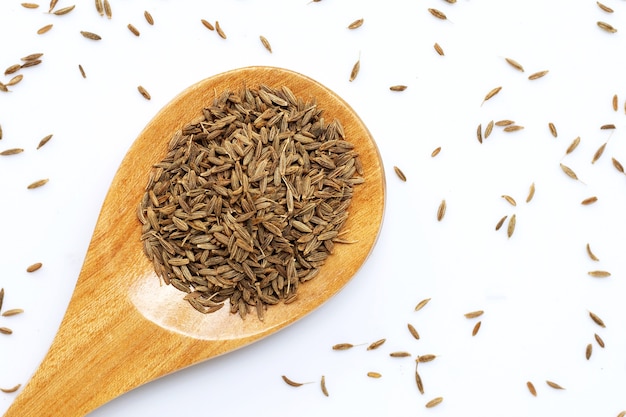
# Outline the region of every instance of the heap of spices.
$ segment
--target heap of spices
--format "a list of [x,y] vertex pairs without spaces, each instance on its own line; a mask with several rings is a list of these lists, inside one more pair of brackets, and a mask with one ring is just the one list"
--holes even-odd
[[314,101],[306,102],[297,97],[286,87],[273,88],[261,86],[257,89],[246,88],[233,92],[225,91],[202,111],[202,116],[176,133],[170,141],[166,157],[154,166],[137,213],[141,223],[144,252],[163,281],[186,293],[184,299],[200,312],[207,313],[218,310],[229,300],[231,313],[239,313],[242,318],[253,308],[261,320],[267,306],[292,300],[301,284],[315,277],[336,244],[342,242],[341,229],[347,218],[354,185],[364,182],[361,165],[353,144],[347,140],[339,120],[327,123],[322,116],[323,110]]

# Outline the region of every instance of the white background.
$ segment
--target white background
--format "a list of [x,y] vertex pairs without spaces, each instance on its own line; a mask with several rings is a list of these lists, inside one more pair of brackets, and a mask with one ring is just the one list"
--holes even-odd
[[[626,283],[625,240],[626,178],[611,165],[611,156],[626,164],[626,58],[626,1],[604,0],[616,13],[606,14],[592,1],[499,1],[495,0],[365,1],[250,0],[220,1],[111,0],[113,19],[99,17],[92,1],[81,2],[68,16],[49,15],[47,0],[36,10],[24,9],[17,0],[0,1],[0,69],[5,69],[30,53],[44,52],[42,65],[22,70],[23,81],[0,95],[1,150],[20,146],[23,154],[0,157],[0,285],[6,292],[3,309],[24,308],[25,314],[0,318],[0,326],[13,328],[13,335],[0,335],[0,388],[26,383],[47,351],[70,299],[105,192],[125,152],[151,117],[182,89],[208,76],[247,65],[272,65],[298,71],[323,83],[350,103],[369,128],[379,146],[387,174],[386,215],[377,246],[362,269],[342,292],[315,312],[285,330],[255,344],[150,383],[94,411],[91,416],[189,416],[215,414],[277,416],[360,415],[615,416],[626,407]],[[394,350],[438,354],[436,361],[420,366],[426,393],[420,396],[413,378],[414,360],[389,358]],[[512,119],[526,129],[508,134],[498,127],[482,145],[476,140],[476,127],[499,119]],[[493,227],[502,216],[517,214],[517,227],[511,239]],[[465,319],[464,312],[485,309],[479,334],[470,336],[476,320]],[[228,37],[225,41],[200,24],[200,19],[219,22]],[[295,389],[282,382],[280,375],[311,383]],[[0,394],[0,414],[8,408],[16,394]],[[443,198],[448,207],[444,221],[436,222],[436,209]],[[349,351],[332,351],[331,346],[342,341],[360,345]],[[613,24],[619,31],[611,35],[596,26],[598,19]],[[560,161],[574,170],[582,181],[571,180],[559,168]],[[26,185],[43,177],[51,180],[41,189],[27,190]],[[81,37],[81,29],[97,33],[104,38],[96,43]],[[353,82],[348,81],[352,65],[361,57],[361,71]],[[612,272],[608,279],[591,278],[586,272],[598,269]],[[388,340],[379,350],[367,352],[366,345],[382,337]],[[592,166],[593,152],[608,140],[605,154]],[[428,410],[423,404],[436,396],[444,396],[443,404]],[[506,56],[519,61],[526,70],[523,74],[505,63]],[[435,7],[449,16],[447,21],[434,18],[426,9]],[[486,92],[501,85],[501,93],[481,105]],[[567,157],[564,150],[579,135],[581,145]],[[591,310],[603,319],[607,328],[600,328],[588,316]],[[330,397],[323,396],[318,383],[325,374]],[[543,79],[528,81],[529,73],[550,70]],[[260,43],[259,34],[267,37],[273,48],[271,55]],[[42,261],[43,269],[27,275],[26,266]],[[593,262],[584,251],[587,242],[601,261]],[[415,341],[406,329],[410,321],[422,337]],[[49,134],[55,135],[48,144],[36,151],[39,140]],[[136,90],[142,84],[153,97],[148,102]],[[532,182],[537,186],[533,201],[524,202]],[[403,169],[407,183],[394,176],[393,165]],[[534,382],[539,396],[530,396],[525,381]],[[424,310],[412,311],[423,298],[432,298]],[[560,392],[545,385],[549,379],[567,388]],[[363,17],[363,27],[351,31],[345,27]],[[581,200],[596,195],[599,202],[583,207]],[[144,21],[144,9],[154,15],[154,27]],[[505,193],[518,200],[515,208],[500,197]],[[388,91],[395,83],[409,86],[405,92]],[[52,31],[40,36],[35,31],[52,22]],[[611,109],[612,95],[619,94],[619,111]],[[142,34],[136,38],[125,26],[133,23]],[[595,343],[594,332],[607,342],[604,350]],[[594,345],[590,361],[585,360],[586,344]],[[438,56],[432,46],[438,41],[446,55]],[[557,139],[548,130],[549,121],[559,130]],[[381,372],[381,379],[367,378],[367,371]],[[615,131],[599,130],[606,123],[615,123]],[[88,78],[82,79],[77,65],[83,65]],[[429,156],[436,147],[443,148],[436,158]],[[60,0],[57,9],[74,4]]]

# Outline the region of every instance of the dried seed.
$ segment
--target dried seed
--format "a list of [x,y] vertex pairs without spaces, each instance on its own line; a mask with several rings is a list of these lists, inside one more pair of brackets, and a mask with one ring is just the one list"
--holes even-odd
[[4,295],[4,288],[0,288],[0,311],[2,308],[3,301]]
[[5,70],[4,75],[8,75],[12,74],[16,72],[21,68],[21,64],[15,64],[10,66]]
[[267,50],[271,53],[272,53],[272,50],[271,46],[269,42],[264,36],[261,36],[259,37],[262,44],[265,48]]
[[532,199],[534,197],[535,191],[535,185],[536,184],[532,183],[529,188],[529,192],[527,198],[526,197],[526,202],[529,203]]
[[487,139],[491,134],[494,126],[494,122],[495,121],[491,120],[486,127],[484,133],[484,139]]
[[219,21],[216,21],[215,24],[215,29],[219,36],[224,39],[227,39],[227,37],[223,30],[222,29],[220,24]]
[[423,382],[420,375],[418,371],[418,365],[416,362],[415,375],[415,379],[417,387],[419,391],[423,396],[424,393],[424,389]]
[[516,206],[516,202],[513,197],[512,197],[508,195],[502,195],[501,197],[507,201],[507,202],[513,206]]
[[601,130],[609,130],[614,129],[616,128],[614,124],[605,124],[600,127]]
[[347,28],[353,30],[351,29],[356,29],[362,26],[364,19],[362,18],[360,19],[358,19],[349,24]]
[[360,70],[360,57],[353,66],[352,70],[351,71],[349,81],[352,82],[357,76]]
[[144,15],[145,19],[150,25],[154,25],[154,20],[152,16],[148,11],[144,11]]
[[593,271],[589,271],[588,274],[589,275],[593,277],[600,278],[605,278],[610,276],[611,275],[610,272],[601,270],[595,270]]
[[442,12],[436,9],[432,8],[428,8],[428,10],[434,17],[444,20],[448,19],[447,18],[447,16]]
[[422,309],[431,299],[432,298],[428,298],[422,300],[415,306],[414,311],[418,311]]
[[599,257],[598,259],[595,254],[591,251],[590,245],[588,242],[586,246],[587,253],[591,260],[595,261],[599,261]]
[[625,417],[626,415],[626,410],[625,410],[621,412],[616,416],[619,417]]
[[10,79],[6,84],[8,86],[12,86],[17,84],[23,79],[23,75],[22,74],[18,74]]
[[603,328],[607,327],[605,325],[605,324],[601,318],[594,313],[593,312],[589,312],[589,315],[592,320],[598,325]]
[[94,33],[86,31],[80,31],[81,35],[86,38],[88,39],[95,40],[101,40],[101,36],[98,35]]
[[549,386],[555,389],[563,390],[564,388],[558,384],[554,382],[547,380],[546,382],[548,386]]
[[341,343],[339,344],[333,345],[332,348],[334,350],[346,350],[350,349],[355,346],[349,343]]
[[26,271],[30,273],[34,272],[38,270],[42,267],[42,263],[38,262],[27,267]]
[[9,92],[8,88],[1,82],[0,83],[0,91],[7,92]]
[[394,170],[397,176],[404,182],[406,182],[406,177],[404,173],[403,173],[401,169],[396,166],[394,166]]
[[433,46],[435,50],[440,56],[444,56],[445,54],[441,46],[437,43],[436,42]]
[[395,86],[391,86],[390,89],[391,91],[395,91],[398,92],[406,90],[407,86],[405,85],[393,85]]
[[482,144],[483,140],[482,133],[482,126],[480,123],[477,128],[476,134],[478,142]]
[[587,360],[589,360],[592,354],[592,344],[588,344],[586,347],[585,355]]
[[613,13],[614,11],[613,9],[603,4],[598,1],[597,0],[597,4],[599,8],[608,13]]
[[614,158],[612,158],[612,163],[615,168],[621,173],[625,173],[623,165],[616,159]]
[[548,125],[551,133],[555,139],[558,136],[557,131],[555,126],[551,121]]
[[436,150],[435,148],[431,154],[431,157],[435,157],[436,156],[440,153],[441,149],[441,147],[437,147]]
[[424,355],[421,355],[417,357],[416,362],[421,363],[423,363],[430,362],[436,359],[436,355],[432,354],[428,354]]
[[381,346],[381,345],[385,343],[386,339],[380,339],[376,341],[371,343],[367,348],[366,350],[374,350]]
[[95,4],[96,10],[99,14],[100,16],[104,16],[104,8],[102,0],[95,0]]
[[5,156],[18,154],[23,152],[24,150],[21,148],[13,148],[5,150],[1,152],[0,151],[0,155]]
[[513,234],[515,229],[516,223],[516,214],[514,214],[510,217],[507,229],[507,236],[510,238]]
[[502,120],[495,122],[495,125],[500,127],[505,126],[509,126],[514,124],[515,122],[511,120],[505,120],[507,119],[503,120]]
[[41,148],[43,146],[51,139],[53,135],[51,134],[50,134],[42,138],[37,147],[37,149]]
[[495,230],[497,231],[501,228],[508,216],[506,215],[505,215],[496,223]]
[[478,332],[481,326],[481,321],[478,321],[473,328],[472,332],[472,336],[475,336]]
[[575,180],[578,180],[578,178],[576,174],[575,174],[573,170],[561,163],[560,166],[563,172],[569,177]]
[[566,150],[566,155],[571,153],[572,152],[576,149],[580,142],[580,137],[576,137],[569,146]]
[[0,333],[9,335],[13,333],[13,332],[10,328],[4,327],[0,327]]
[[425,406],[427,408],[431,408],[436,406],[442,402],[443,401],[443,397],[437,397],[427,402]]
[[17,315],[22,313],[25,311],[22,309],[17,308],[15,309],[6,310],[6,311],[2,313],[2,316],[7,317]]
[[3,133],[1,125],[0,126],[0,140],[2,139],[3,135]]
[[413,337],[417,340],[421,339],[420,338],[419,334],[415,328],[412,324],[408,323],[407,326],[409,331]]
[[581,201],[581,204],[584,205],[589,205],[594,203],[597,202],[598,198],[595,196],[591,196],[593,197],[589,197]]
[[528,381],[526,384],[529,391],[532,395],[536,397],[537,396],[537,392],[532,382]]
[[103,2],[104,10],[105,14],[108,19],[111,19],[112,17],[112,11],[111,6],[108,0],[104,0]]
[[530,80],[535,80],[541,78],[546,75],[549,71],[550,70],[544,70],[532,74],[527,78]]
[[50,24],[46,25],[37,30],[37,34],[41,35],[49,31],[53,26],[53,24]]
[[605,346],[605,344],[603,340],[598,334],[594,334],[594,337],[596,341],[601,348],[604,348]]
[[31,54],[21,58],[22,61],[27,62],[31,61],[35,61],[42,57],[43,55],[43,53],[35,53]]
[[60,15],[64,15],[70,13],[75,7],[75,5],[72,5],[58,10],[52,13],[58,16]]
[[21,384],[18,384],[11,388],[0,388],[0,392],[1,391],[5,393],[12,393],[17,391],[21,386]]
[[21,6],[25,8],[31,9],[35,9],[39,7],[39,5],[34,3],[21,3]]
[[395,351],[397,352],[392,352],[388,355],[391,357],[397,358],[400,357],[407,357],[412,355],[408,352],[404,351]]
[[616,93],[613,97],[612,102],[612,106],[615,112],[616,111],[618,110],[618,96]]
[[21,65],[21,68],[26,68],[38,65],[43,61],[39,59],[35,59],[37,60],[32,60],[28,61]]
[[437,213],[437,220],[440,221],[442,220],[445,215],[447,206],[445,199],[443,200],[442,200],[438,208]]
[[605,22],[599,21],[598,20],[597,24],[600,28],[610,33],[615,33],[618,31],[613,26]]
[[484,311],[482,310],[478,310],[470,312],[464,314],[465,317],[469,319],[475,318],[480,316],[484,314]]
[[201,23],[208,29],[212,31],[216,29],[215,28],[211,23],[204,19],[201,19]]
[[510,58],[505,58],[506,62],[508,63],[514,68],[522,72],[524,72],[523,66],[516,61]]
[[604,151],[607,144],[607,142],[606,142],[602,145],[601,145],[595,153],[591,162],[593,164],[601,157]]
[[139,31],[136,27],[129,23],[127,26],[127,27],[131,33],[132,33],[136,36],[140,36],[140,32]]
[[382,375],[380,373],[376,372],[368,372],[367,375],[368,377],[375,378],[381,378]]
[[320,385],[321,389],[324,395],[328,397],[329,395],[328,391],[327,390],[326,384],[325,377],[323,374],[321,378]]
[[490,99],[501,91],[502,87],[500,86],[493,89],[487,93],[483,101],[483,103],[488,100]]
[[519,125],[512,125],[504,127],[503,131],[506,132],[513,132],[518,131],[524,129],[524,127]]
[[144,87],[140,85],[137,88],[140,93],[146,100],[150,100],[151,98],[150,94],[148,92]]
[[47,179],[41,179],[32,183],[27,186],[27,189],[34,189],[42,186],[46,184],[49,180]]
[[79,64],[78,66],[80,73],[83,78],[86,78],[86,74],[83,67]]
[[50,2],[49,9],[48,13],[52,12],[52,11],[56,5],[58,1],[59,0],[51,0]]
[[289,385],[293,387],[299,387],[303,385],[303,383],[295,382],[288,378],[287,376],[283,375],[280,377]]

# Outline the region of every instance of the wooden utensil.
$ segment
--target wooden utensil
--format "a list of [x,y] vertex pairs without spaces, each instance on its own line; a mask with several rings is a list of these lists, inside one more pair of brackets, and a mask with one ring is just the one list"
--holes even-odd
[[[130,148],[114,178],[103,205],[70,304],[50,349],[37,371],[7,412],[4,417],[83,416],[108,401],[140,385],[164,375],[241,347],[277,331],[309,313],[340,290],[354,275],[367,258],[377,238],[383,218],[385,185],[383,168],[377,148],[366,127],[345,101],[319,83],[295,72],[271,67],[246,67],[210,77],[188,88],[166,105],[144,129]],[[151,166],[162,159],[166,152],[167,144],[174,132],[201,114],[201,109],[226,89],[234,91],[245,86],[256,88],[261,84],[277,87],[288,86],[296,96],[306,99],[314,97],[324,110],[325,120],[340,119],[347,139],[355,144],[365,170],[365,183],[356,186],[345,229],[356,243],[337,245],[316,278],[300,286],[297,300],[289,305],[279,304],[268,308],[263,322],[252,315],[245,320],[223,308],[214,314],[202,315],[181,299],[184,294],[170,286],[161,285],[150,263],[143,253],[140,238],[140,224],[136,217],[136,208],[143,194]]]

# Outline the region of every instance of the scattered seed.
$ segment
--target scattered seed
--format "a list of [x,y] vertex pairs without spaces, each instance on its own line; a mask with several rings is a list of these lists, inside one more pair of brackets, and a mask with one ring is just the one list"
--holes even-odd
[[607,144],[607,142],[606,142],[602,145],[601,145],[595,153],[594,155],[591,163],[594,164],[602,155],[604,151]]
[[35,59],[37,60],[31,60],[26,62],[21,65],[21,68],[26,68],[38,65],[43,61],[39,59]]
[[13,333],[13,332],[10,328],[4,327],[0,327],[0,333],[9,335]]
[[112,11],[111,6],[108,0],[104,0],[103,2],[104,10],[105,14],[108,19],[111,19],[112,17]]
[[29,273],[30,273],[34,272],[38,270],[42,267],[42,263],[38,262],[27,267],[26,271]]
[[2,313],[2,316],[7,317],[17,315],[22,313],[25,311],[22,309],[17,308],[15,309],[6,310],[6,311]]
[[589,197],[581,201],[581,204],[584,205],[589,205],[594,203],[597,202],[598,198],[595,196],[591,196],[593,197]]
[[85,78],[86,78],[86,74],[83,67],[79,63],[78,67],[82,77]]
[[0,126],[0,140],[2,139],[3,135],[3,133],[1,125]]
[[569,177],[575,180],[578,180],[578,178],[574,171],[565,165],[561,163],[560,166],[563,172]]
[[73,5],[57,10],[52,13],[58,16],[67,14],[71,12],[75,7],[75,5]]
[[623,166],[617,159],[613,158],[612,159],[612,163],[615,168],[621,173],[625,173],[624,167]]
[[0,151],[0,155],[5,156],[13,155],[21,153],[24,151],[22,148],[13,148],[5,150],[1,152]]
[[569,146],[566,150],[566,155],[569,154],[575,150],[578,146],[580,142],[580,137],[576,137]]
[[96,9],[100,16],[104,16],[104,7],[102,1],[103,0],[95,0],[95,5]]
[[605,278],[610,276],[611,275],[610,272],[601,270],[595,270],[593,271],[589,271],[588,274],[589,275],[593,277],[600,278]]
[[613,13],[614,11],[613,9],[603,4],[598,1],[597,4],[599,8],[608,13]]
[[408,352],[404,351],[395,351],[397,352],[392,352],[388,355],[391,357],[397,358],[400,357],[407,357],[412,355]]
[[376,341],[371,343],[367,348],[366,350],[374,350],[378,348],[383,344],[385,343],[386,339],[380,339]]
[[437,220],[440,221],[442,220],[445,215],[447,206],[445,198],[444,200],[442,200],[438,208],[437,213]]
[[367,375],[368,377],[373,378],[381,378],[382,375],[380,373],[376,372],[368,372]]
[[140,36],[140,32],[139,31],[136,27],[129,23],[127,26],[127,27],[131,33],[132,33],[136,36]]
[[59,0],[51,0],[50,3],[49,9],[48,13],[52,12],[52,11],[56,5],[58,1]]
[[144,15],[145,19],[150,25],[154,25],[154,20],[152,16],[148,11],[144,11]]
[[355,346],[354,345],[349,343],[339,343],[341,344],[336,344],[332,346],[332,349],[335,350],[346,350],[350,349]]
[[508,195],[502,195],[501,197],[507,201],[507,202],[513,206],[516,206],[516,202],[513,197],[512,197]]
[[144,87],[140,85],[137,88],[140,93],[146,100],[150,100],[151,98],[150,94],[148,92]]
[[397,91],[397,92],[406,90],[407,86],[405,85],[393,85],[395,86],[391,86],[390,89],[392,91]]
[[101,40],[101,36],[98,35],[94,33],[86,31],[80,31],[81,35],[86,38],[88,39],[95,40]]
[[554,382],[547,380],[546,382],[548,386],[549,386],[555,389],[563,390],[564,388],[558,384]]
[[469,319],[472,319],[480,316],[484,314],[484,311],[482,310],[478,310],[470,312],[464,314],[465,317]]
[[4,288],[0,288],[0,311],[2,308],[3,301],[4,295]]
[[599,257],[598,259],[595,254],[591,251],[590,245],[591,244],[587,243],[586,248],[588,256],[594,261],[599,261]]
[[37,149],[41,148],[43,146],[51,139],[53,135],[51,134],[50,134],[42,138],[37,147]]
[[436,150],[435,148],[431,154],[431,157],[435,157],[436,156],[440,153],[441,149],[441,147],[437,147]]
[[533,199],[535,192],[535,186],[534,181],[530,186],[528,195],[526,199],[526,203],[528,203]]
[[403,173],[401,169],[396,166],[394,166],[394,170],[399,179],[400,179],[404,182],[406,182],[406,177],[404,173]]
[[513,132],[518,131],[524,129],[524,127],[519,125],[512,125],[504,127],[503,131],[506,132]]
[[42,186],[46,184],[49,180],[47,179],[41,179],[32,183],[27,186],[27,189],[34,189]]
[[0,91],[7,92],[9,91],[7,87],[1,82],[0,83]]
[[551,133],[555,139],[558,136],[557,131],[555,126],[551,121],[548,125]]
[[41,35],[49,31],[53,26],[53,24],[50,24],[46,25],[37,30],[37,34]]
[[34,3],[21,3],[21,6],[25,8],[31,9],[35,9],[39,7],[39,5]]
[[589,360],[592,354],[592,344],[588,344],[586,347],[585,355],[587,360]]
[[500,127],[505,126],[509,126],[514,124],[515,123],[514,121],[505,119],[506,120],[502,120],[495,122],[495,125]]
[[494,126],[494,122],[495,121],[491,120],[486,127],[484,133],[484,139],[487,139],[491,134]]
[[496,223],[495,230],[497,231],[501,228],[508,216],[506,215],[505,215]]
[[599,21],[598,20],[597,24],[600,28],[610,33],[615,33],[618,31],[613,26],[605,22]]
[[515,229],[516,223],[516,214],[514,214],[510,217],[507,229],[507,236],[510,238],[513,234]]
[[482,126],[480,123],[477,127],[476,136],[477,136],[477,140],[482,144],[483,140],[482,133]]
[[433,46],[435,50],[440,56],[444,56],[445,54],[441,46],[437,43],[436,42]]
[[605,124],[600,127],[601,130],[609,130],[614,129],[616,128],[614,124]]
[[299,387],[303,385],[303,383],[295,382],[288,378],[287,376],[283,375],[280,377],[289,385],[293,387]]
[[227,37],[223,30],[222,29],[220,24],[219,21],[216,21],[215,24],[215,29],[219,36],[224,39],[227,39]]
[[443,401],[443,397],[437,397],[427,402],[425,406],[427,408],[431,408],[436,406],[442,402]]
[[527,78],[530,80],[535,80],[541,78],[547,74],[548,74],[549,70],[544,70],[532,74]]
[[271,46],[269,42],[264,36],[261,36],[259,37],[262,44],[265,48],[267,50],[271,53],[272,53],[272,50]]
[[325,377],[326,376],[322,375],[320,383],[321,389],[324,395],[328,397],[329,395],[329,394],[327,390],[325,379]]
[[596,341],[601,348],[604,348],[605,346],[605,344],[603,340],[598,334],[594,334],[594,337]]
[[536,397],[537,396],[537,392],[532,382],[528,381],[526,384],[529,391],[532,395]]
[[35,53],[31,54],[21,58],[22,61],[27,62],[31,61],[35,61],[42,57],[43,55],[43,53]]
[[523,66],[513,59],[509,58],[505,58],[506,62],[508,63],[514,68],[522,72],[524,72]]
[[618,96],[616,93],[613,97],[612,102],[612,106],[615,112],[616,111],[618,110]]
[[10,79],[6,84],[8,86],[13,86],[17,84],[23,79],[23,75],[22,74],[18,74]]
[[348,29],[352,29],[351,30],[361,27],[364,22],[364,19],[362,18],[354,21],[348,25]]
[[447,16],[442,12],[438,10],[433,8],[429,8],[428,10],[434,17],[444,20],[448,19],[447,18]]
[[417,340],[421,339],[420,338],[419,334],[415,328],[412,324],[408,323],[407,326],[409,331],[413,337]]
[[21,384],[18,384],[11,388],[0,388],[0,392],[1,391],[5,393],[12,393],[17,391],[21,386]]
[[12,74],[16,72],[21,68],[21,64],[15,64],[10,66],[5,70],[4,75],[8,75]]
[[356,78],[360,70],[360,57],[353,66],[353,68],[352,68],[349,80],[351,82]]
[[422,300],[415,306],[414,311],[418,311],[422,309],[431,299],[432,298],[428,298]]
[[212,31],[216,29],[215,28],[211,23],[204,19],[201,19],[201,23],[208,29]]
[[481,326],[481,321],[478,321],[473,328],[472,332],[472,336],[475,336],[478,332]]
[[428,354],[424,355],[421,355],[417,357],[416,362],[421,363],[423,363],[430,362],[436,359],[436,355],[432,354]]
[[593,312],[589,312],[589,314],[592,320],[598,325],[603,328],[607,327],[605,325],[605,324],[601,318],[594,313]]
[[415,379],[417,387],[419,391],[423,396],[424,393],[424,389],[423,382],[420,375],[418,371],[418,364],[416,361],[415,375]]
[[498,87],[497,87],[488,92],[483,101],[483,103],[488,100],[490,99],[501,91],[502,87],[500,86]]

